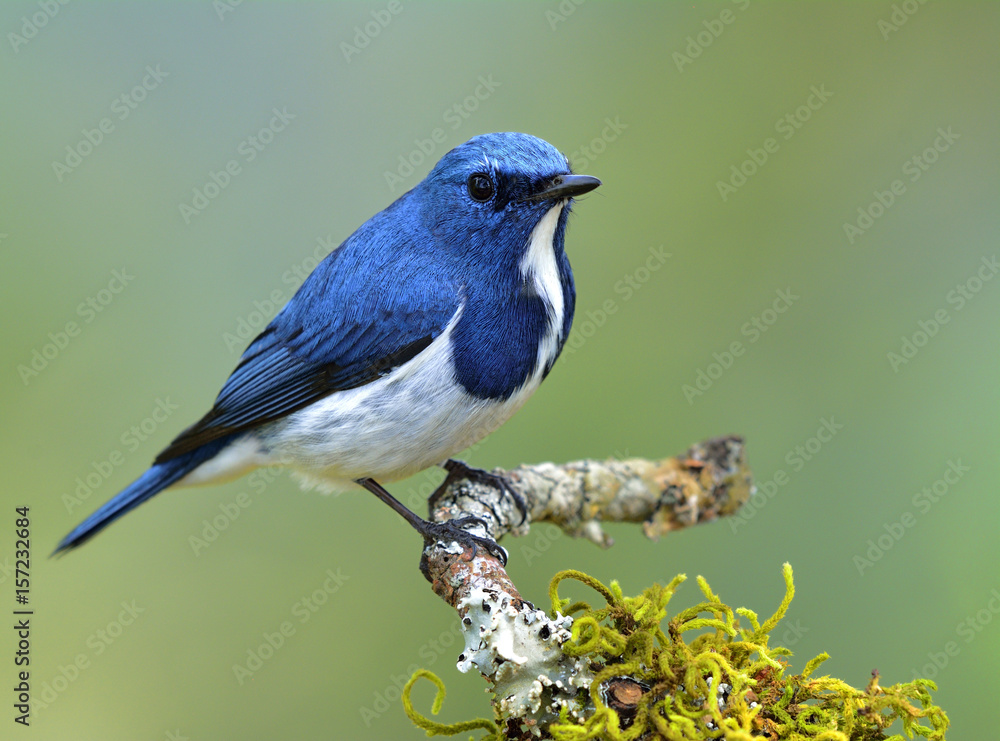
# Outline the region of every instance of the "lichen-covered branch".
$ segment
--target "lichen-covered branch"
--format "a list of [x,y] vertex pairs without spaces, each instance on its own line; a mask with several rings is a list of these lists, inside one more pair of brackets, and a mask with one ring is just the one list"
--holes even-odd
[[[450,724],[438,723],[415,710],[410,695],[414,683],[425,678],[439,687],[431,713],[438,713],[445,693],[440,679],[424,669],[413,674],[401,697],[409,719],[430,735],[454,735],[485,728],[493,741],[552,739],[559,741],[687,741],[772,739],[776,741],[886,741],[893,727],[935,741],[945,741],[949,718],[931,699],[934,683],[923,679],[883,687],[876,672],[863,690],[839,679],[814,675],[827,656],[823,653],[806,663],[801,674],[786,673],[789,649],[769,643],[772,632],[787,612],[795,591],[790,565],[783,566],[786,594],[774,614],[762,621],[752,609],[728,607],[701,576],[697,580],[705,601],[668,617],[667,604],[686,576],[680,574],[666,585],[654,584],[635,597],[625,596],[615,580],[607,586],[580,571],[562,571],[550,582],[548,613],[522,598],[493,549],[440,541],[426,543],[420,567],[436,593],[459,612],[466,642],[457,667],[465,673],[476,668],[491,684],[495,720],[481,719]],[[450,483],[433,502],[431,517],[439,522],[476,516],[482,523],[471,532],[480,539],[525,534],[532,523],[546,521],[607,547],[611,543],[600,528],[604,521],[639,522],[649,537],[734,513],[753,491],[741,439],[727,436],[694,446],[683,455],[660,461],[584,461],[561,465],[544,464],[500,472],[516,490],[459,478],[460,467],[450,467]],[[597,607],[559,597],[559,584],[569,578],[596,590],[606,605]]]
[[[533,522],[552,522],[572,536],[583,536],[607,548],[612,543],[600,527],[602,522],[640,522],[647,537],[655,537],[671,531],[734,513],[751,494],[752,478],[745,460],[743,440],[737,437],[723,437],[697,444],[680,456],[663,460],[581,461],[560,465],[542,464],[495,472],[505,476],[527,504],[525,514],[509,491],[467,480],[454,481],[436,501],[430,519],[440,522],[476,515],[484,524],[472,534],[499,540],[504,534],[525,535]],[[576,700],[580,690],[588,690],[595,676],[584,657],[566,654],[561,648],[570,639],[573,618],[559,614],[553,618],[521,597],[500,560],[482,548],[475,549],[457,542],[427,543],[420,566],[436,593],[459,612],[466,640],[458,666],[464,673],[475,668],[491,682],[496,713],[512,729],[542,732],[562,714],[571,718],[582,712]]]
[[[885,687],[875,670],[864,689],[830,676],[816,676],[817,670],[829,656],[824,652],[807,662],[799,675],[786,671],[790,649],[770,644],[773,633],[789,609],[795,591],[791,566],[784,564],[785,596],[772,616],[762,621],[752,609],[728,607],[701,576],[697,581],[705,601],[669,616],[667,606],[686,576],[678,575],[666,585],[654,584],[635,597],[625,596],[616,580],[607,585],[579,571],[560,571],[550,583],[551,614],[561,617],[562,611],[575,615],[570,636],[560,647],[564,655],[587,661],[576,678],[589,680],[589,687],[577,689],[575,701],[563,699],[563,689],[546,698],[553,685],[543,681],[541,708],[564,710],[553,722],[498,713],[504,724],[483,718],[451,724],[438,723],[415,710],[411,696],[412,685],[424,678],[439,688],[431,712],[437,714],[444,698],[444,684],[428,670],[417,670],[402,692],[403,707],[412,722],[432,735],[452,735],[478,729],[489,731],[482,741],[507,741],[542,736],[560,741],[896,741],[917,735],[930,741],[944,741],[950,723],[945,712],[931,700],[937,685],[924,678]],[[568,579],[583,583],[601,595],[606,605],[594,608],[585,602],[572,603],[559,597],[559,585]]]

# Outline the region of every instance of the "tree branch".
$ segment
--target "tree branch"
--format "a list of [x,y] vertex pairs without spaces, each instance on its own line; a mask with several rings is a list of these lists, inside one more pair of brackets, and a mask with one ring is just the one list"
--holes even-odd
[[[483,527],[471,527],[470,533],[499,540],[504,534],[526,535],[532,522],[552,522],[574,537],[584,537],[606,548],[613,543],[600,526],[605,521],[642,523],[646,537],[655,538],[665,533],[734,513],[751,494],[752,478],[745,460],[743,439],[731,436],[713,439],[694,446],[681,456],[661,460],[581,461],[560,465],[547,463],[494,472],[506,476],[526,502],[528,512],[522,523],[522,510],[508,491],[467,480],[453,481],[435,503],[430,519],[441,522],[474,515],[483,521]],[[559,615],[554,619],[521,597],[500,561],[482,548],[475,550],[457,542],[426,543],[420,567],[437,594],[460,613],[466,646],[457,667],[465,673],[475,667],[492,685],[494,709],[502,721],[540,732],[557,719],[563,706],[573,715],[580,712],[573,701],[581,689],[589,688],[594,676],[584,659],[563,654],[561,646],[570,638],[573,618]]]

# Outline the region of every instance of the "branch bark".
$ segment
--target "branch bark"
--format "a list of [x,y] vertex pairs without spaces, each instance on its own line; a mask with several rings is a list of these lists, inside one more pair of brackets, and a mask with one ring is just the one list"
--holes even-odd
[[[469,529],[473,534],[498,540],[504,535],[525,536],[531,523],[552,522],[573,537],[584,537],[606,548],[613,542],[601,529],[601,522],[639,522],[649,538],[735,513],[753,491],[742,438],[732,436],[712,439],[696,445],[680,456],[660,460],[580,461],[559,465],[546,463],[493,472],[505,476],[525,500],[528,512],[522,523],[522,511],[507,491],[466,480],[454,481],[436,503],[430,517],[438,523],[474,515],[485,525]],[[425,545],[420,566],[436,593],[458,612],[465,636],[465,647],[457,666],[464,673],[476,668],[492,685],[494,710],[504,724],[542,734],[565,705],[573,715],[578,689],[590,687],[593,676],[584,660],[563,654],[561,647],[570,637],[573,618],[557,614],[554,620],[520,595],[500,560],[481,548],[475,550],[458,542],[436,542]]]

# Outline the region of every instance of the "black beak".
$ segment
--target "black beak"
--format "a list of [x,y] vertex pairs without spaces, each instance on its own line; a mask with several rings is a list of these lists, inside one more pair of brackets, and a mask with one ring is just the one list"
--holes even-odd
[[585,175],[571,175],[556,175],[545,189],[522,200],[526,201],[552,200],[569,198],[587,193],[597,188],[602,184],[600,180],[594,177]]

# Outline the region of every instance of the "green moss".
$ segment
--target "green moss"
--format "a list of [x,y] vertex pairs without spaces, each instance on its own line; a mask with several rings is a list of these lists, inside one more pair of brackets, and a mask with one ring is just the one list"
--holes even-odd
[[[586,720],[577,723],[566,712],[547,729],[555,741],[664,739],[678,741],[770,739],[774,741],[902,741],[903,735],[886,736],[884,730],[900,720],[905,738],[921,737],[942,741],[949,722],[945,713],[931,702],[930,690],[937,690],[933,682],[921,679],[882,688],[876,674],[862,690],[829,676],[812,677],[827,655],[822,654],[808,662],[801,674],[787,675],[789,649],[769,646],[769,634],[784,616],[794,594],[791,566],[783,567],[787,593],[775,613],[761,624],[755,612],[741,607],[734,611],[717,597],[703,578],[697,580],[706,600],[667,619],[667,604],[685,578],[682,574],[665,586],[655,584],[636,597],[625,597],[616,581],[607,586],[579,571],[557,573],[549,586],[553,612],[575,615],[571,639],[561,646],[565,654],[586,657],[596,675],[589,692],[577,698]],[[443,697],[443,684],[428,672],[417,672],[404,691],[404,705],[411,720],[431,735],[460,733],[475,728],[489,729],[491,738],[501,738],[498,726],[486,720],[448,726],[428,720],[414,710],[408,693],[419,676],[428,676],[440,687],[434,713]],[[579,580],[599,593],[607,603],[596,610],[586,603],[559,599],[558,586],[567,579]]]
[[416,726],[425,730],[428,736],[442,735],[449,736],[478,729],[485,729],[492,732],[485,738],[497,738],[498,729],[495,723],[486,719],[478,719],[451,724],[438,723],[427,718],[413,709],[410,693],[415,682],[422,677],[427,679],[436,685],[437,691],[432,707],[432,714],[439,714],[445,695],[445,688],[441,679],[429,670],[421,669],[414,673],[404,687],[402,694],[402,699],[404,710],[409,718]]

